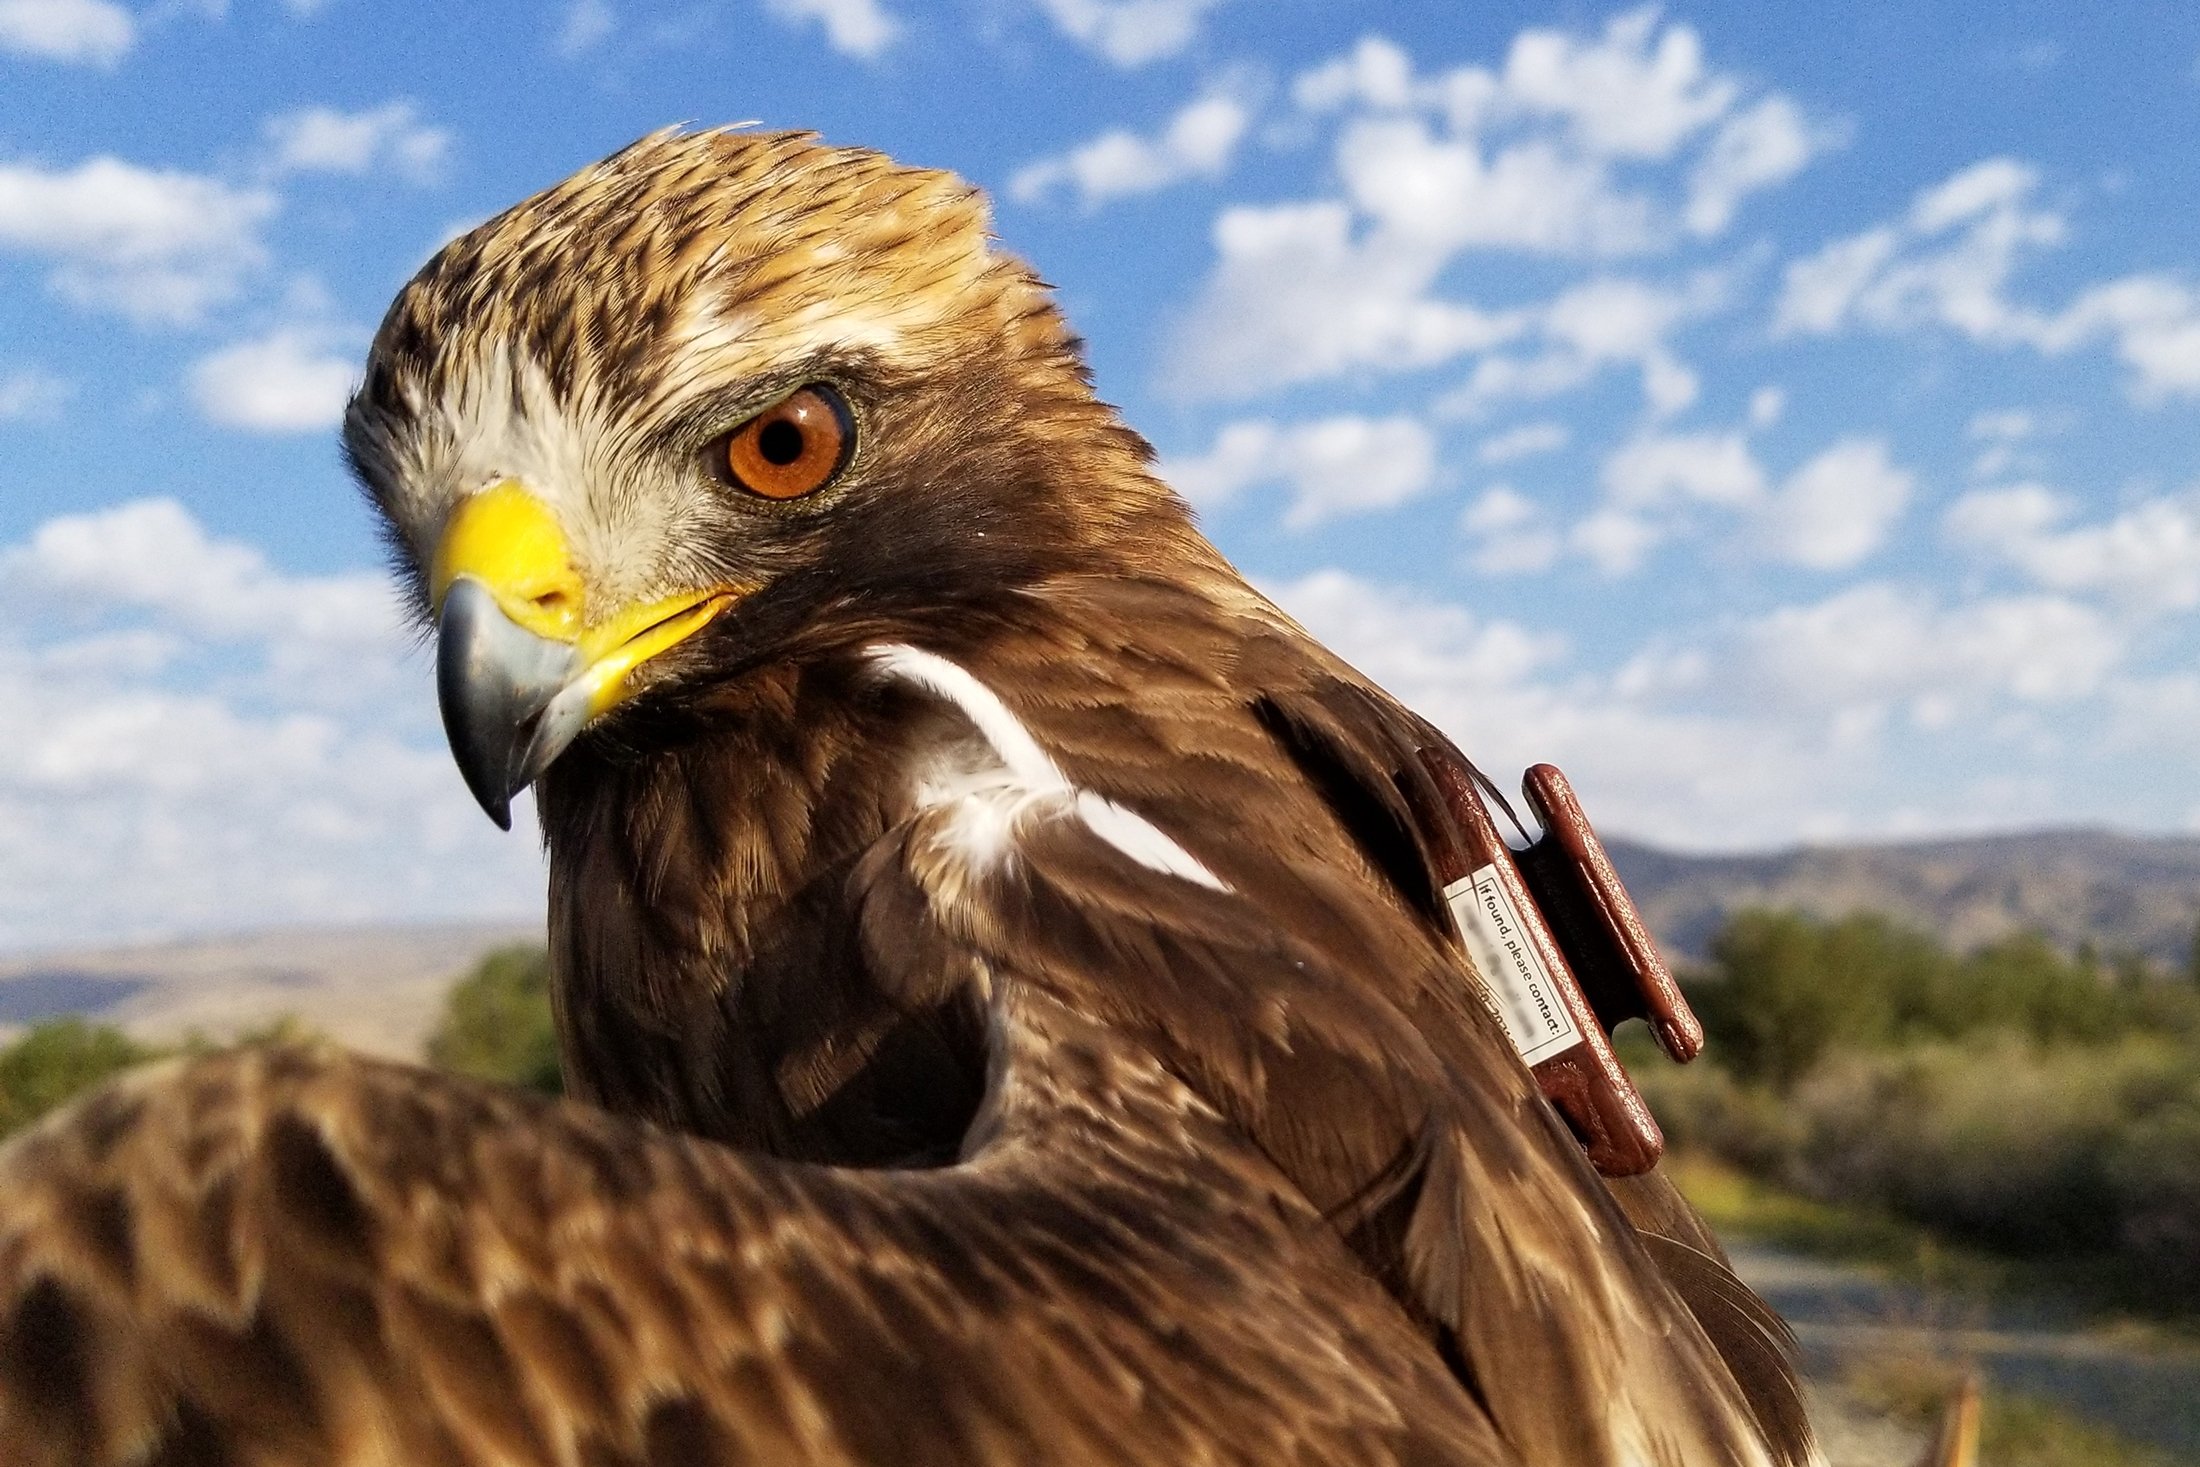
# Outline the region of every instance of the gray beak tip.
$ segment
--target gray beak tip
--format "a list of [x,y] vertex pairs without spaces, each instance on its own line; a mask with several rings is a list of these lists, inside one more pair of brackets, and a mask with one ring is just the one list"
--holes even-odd
[[439,618],[437,680],[442,719],[454,759],[480,807],[503,830],[511,829],[510,798],[529,783],[557,750],[545,748],[545,714],[578,670],[579,655],[574,646],[537,635],[511,621],[483,584],[463,576],[448,588]]

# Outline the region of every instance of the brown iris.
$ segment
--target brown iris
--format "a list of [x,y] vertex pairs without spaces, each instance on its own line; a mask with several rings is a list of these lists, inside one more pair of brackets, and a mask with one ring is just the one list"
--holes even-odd
[[732,431],[713,452],[733,485],[760,497],[785,501],[808,495],[827,485],[846,461],[853,441],[853,424],[845,403],[832,387],[815,383],[797,391]]

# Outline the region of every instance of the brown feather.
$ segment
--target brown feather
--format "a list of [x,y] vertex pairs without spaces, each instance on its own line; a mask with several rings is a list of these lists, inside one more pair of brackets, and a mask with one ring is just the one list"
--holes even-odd
[[146,1460],[364,1465],[443,1462],[1210,1463],[1513,1464],[1477,1410],[1281,1178],[1168,1075],[1057,1004],[1007,984],[993,1007],[997,1078],[969,1161],[932,1173],[849,1172],[773,1162],[573,1106],[326,1051],[250,1050],[163,1068],[105,1091],[0,1151],[0,1458],[15,1467],[105,1467]]

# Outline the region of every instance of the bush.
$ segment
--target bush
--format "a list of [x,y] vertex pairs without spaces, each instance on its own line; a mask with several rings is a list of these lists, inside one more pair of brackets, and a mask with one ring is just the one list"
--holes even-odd
[[2200,1301],[2200,1084],[2182,1099],[2155,1110],[2116,1138],[2107,1166],[2110,1185],[2118,1200],[2119,1242],[2136,1263],[2176,1296]]
[[558,1046],[549,994],[549,970],[546,950],[538,946],[518,945],[493,952],[451,990],[438,1025],[426,1048],[429,1062],[442,1068],[552,1094],[563,1091]]
[[2021,934],[1961,956],[1951,954],[1929,937],[1874,915],[1857,915],[1829,923],[1790,912],[1751,910],[1736,914],[1713,940],[1710,968],[1688,976],[1689,992],[1719,1061],[1745,1078],[1785,1093],[1833,1053],[1999,1033],[2022,1034],[2042,1044],[2105,1044],[2138,1032],[2200,1034],[2200,990],[2154,972],[2143,959],[2125,953],[2105,966],[2088,952],[2069,958],[2037,934]]
[[72,1017],[39,1022],[0,1052],[0,1136],[17,1130],[89,1088],[135,1065],[160,1056],[163,1051],[139,1044],[118,1029]]

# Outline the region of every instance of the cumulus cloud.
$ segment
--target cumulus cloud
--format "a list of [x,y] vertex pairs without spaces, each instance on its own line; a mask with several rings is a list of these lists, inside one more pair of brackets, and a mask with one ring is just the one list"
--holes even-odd
[[1558,560],[1565,543],[1550,516],[1540,506],[1508,484],[1491,486],[1465,508],[1458,523],[1468,550],[1468,562],[1476,569],[1488,575],[1531,574],[1547,570]]
[[1891,462],[1885,440],[1857,436],[1837,442],[1798,468],[1763,505],[1757,531],[1768,553],[1776,560],[1817,570],[1847,569],[1860,563],[1878,549],[1909,504],[1915,476]]
[[1790,706],[1863,710],[1904,709],[1921,725],[1943,724],[1982,702],[2003,697],[2022,703],[2068,703],[2088,698],[2100,690],[2126,651],[2126,636],[2098,609],[2057,595],[2004,597],[1947,605],[1922,590],[1867,582],[1812,604],[1781,608],[1751,623],[1743,634],[1744,668],[1751,681]]
[[606,0],[573,0],[564,13],[553,41],[553,48],[558,55],[569,59],[583,55],[597,48],[613,34],[617,27],[617,15]]
[[1447,260],[1392,237],[1356,238],[1351,210],[1340,202],[1322,201],[1278,207],[1237,206],[1223,212],[1213,228],[1219,261],[1195,305],[1173,333],[1164,370],[1165,383],[1183,397],[1229,399],[1362,369],[1399,370],[1432,366],[1513,338],[1525,324],[1519,316],[1439,299],[1429,292]]
[[2179,495],[2145,499],[2093,525],[2070,523],[2079,507],[2072,497],[2034,482],[1969,492],[1950,506],[1943,523],[1951,538],[1978,553],[2016,569],[2038,585],[2058,591],[2097,593],[2121,604],[2152,612],[2185,611],[2200,605],[2200,485]]
[[1608,367],[1633,367],[1639,372],[1645,402],[1654,416],[1666,417],[1691,405],[1700,390],[1697,375],[1670,346],[1669,338],[1680,326],[1717,308],[1723,298],[1723,287],[1715,276],[1704,276],[1679,287],[1656,286],[1625,278],[1597,277],[1567,289],[1543,306],[1511,314],[1528,351],[1484,356],[1461,387],[1442,399],[1444,413],[1474,417],[1507,400],[1550,398],[1587,384]]
[[1268,484],[1288,485],[1293,495],[1283,523],[1301,531],[1331,519],[1391,509],[1421,495],[1433,484],[1436,470],[1435,437],[1416,419],[1400,416],[1378,419],[1342,416],[1286,426],[1263,420],[1236,422],[1223,428],[1206,454],[1164,463],[1162,473],[1197,509],[1214,510],[1252,487]]
[[1751,194],[1784,183],[1802,170],[1825,145],[1825,131],[1815,133],[1793,101],[1775,94],[1726,119],[1692,171],[1684,213],[1687,229],[1698,236],[1714,236],[1730,226],[1741,203]]
[[321,431],[336,426],[356,382],[361,360],[355,332],[288,325],[217,350],[196,362],[189,373],[190,394],[202,413],[214,423],[260,433],[281,434]]
[[1036,0],[1063,33],[1120,67],[1135,67],[1178,54],[1194,43],[1207,13],[1217,8],[1223,0]]
[[400,98],[375,108],[350,113],[319,105],[268,119],[264,126],[272,170],[278,174],[325,173],[357,176],[388,169],[416,182],[432,182],[440,175],[454,141],[449,130],[422,122],[417,104]]
[[1604,832],[1654,834],[1662,843],[1694,847],[1769,844],[1837,819],[1856,786],[1869,778],[1870,762],[1856,751],[1829,747],[1814,727],[1672,705],[1631,668],[1601,674],[1581,665],[1563,639],[1416,592],[1327,569],[1268,589],[1282,606],[1346,659],[1440,726],[1502,785],[1512,785],[1528,764],[1549,760],[1565,768]]
[[137,27],[130,11],[107,0],[0,0],[0,51],[67,63],[113,66],[133,47]]
[[174,500],[148,500],[49,521],[0,556],[0,741],[12,752],[0,766],[0,948],[300,922],[373,921],[539,911],[541,872],[531,841],[502,838],[473,810],[439,746],[427,665],[411,648],[383,576],[367,572],[305,577],[283,573],[252,547],[215,535]]
[[1696,433],[1646,436],[1629,441],[1607,460],[1602,474],[1605,490],[1613,502],[1631,508],[1647,508],[1685,500],[1743,509],[1759,501],[1765,493],[1764,473],[1743,436],[1732,433]]
[[1477,447],[1476,454],[1481,463],[1493,465],[1508,463],[1562,449],[1570,440],[1570,432],[1564,424],[1546,421],[1522,425],[1484,439]]
[[[1463,400],[1476,406],[1508,396],[1547,396],[1582,385],[1609,361],[1639,362],[1654,410],[1671,413],[1694,398],[1696,381],[1662,340],[1642,340],[1646,309],[1667,327],[1693,313],[1695,289],[1592,279],[1542,306],[1491,310],[1448,294],[1445,277],[1465,255],[1487,251],[1591,263],[1666,252],[1689,239],[1723,233],[1748,194],[1786,181],[1828,145],[1828,134],[1780,94],[1756,95],[1737,77],[1708,66],[1697,33],[1638,8],[1592,34],[1534,27],[1516,36],[1502,65],[1423,73],[1400,47],[1379,36],[1297,76],[1289,93],[1311,125],[1334,128],[1335,197],[1228,209],[1215,224],[1216,267],[1172,340],[1164,381],[1183,396],[1244,394],[1353,372],[1415,370],[1506,345],[1538,325],[1553,338],[1540,353],[1486,363]],[[1677,316],[1664,309],[1673,298],[1690,305]]]
[[69,169],[51,170],[29,163],[0,163],[0,250],[53,262],[49,283],[59,295],[88,308],[115,311],[140,322],[189,323],[235,295],[242,281],[264,263],[267,253],[261,231],[278,206],[274,193],[262,188],[243,188],[191,173],[149,169],[110,157],[97,157]]
[[884,54],[901,32],[901,22],[876,0],[765,0],[771,13],[793,21],[814,21],[823,28],[829,45],[838,52],[871,61]]
[[1155,191],[1188,179],[1217,177],[1229,167],[1253,117],[1247,101],[1223,91],[1197,100],[1180,109],[1161,132],[1148,138],[1122,129],[1108,131],[1060,156],[1041,159],[1017,171],[1008,186],[1014,198],[1035,203],[1063,188],[1074,193],[1083,207],[1090,211],[1116,198]]
[[2064,242],[2069,229],[2065,215],[2038,202],[2038,170],[2017,160],[1997,157],[1968,167],[1918,194],[1902,218],[1835,241],[1788,266],[1775,318],[1775,332],[1791,335],[1828,334],[1859,327],[1896,332],[1938,327],[1995,347],[2027,347],[2050,356],[2104,343],[2130,370],[2130,388],[2141,401],[2200,395],[2200,287],[2165,273],[2130,275],[2084,287],[2060,308],[2045,308],[2013,298],[2011,281],[2030,257]]
[[40,368],[28,367],[0,371],[0,422],[50,419],[57,416],[76,391],[72,383]]
[[[1602,829],[1683,847],[1759,847],[1798,840],[2001,827],[2070,818],[2062,801],[2073,781],[2101,774],[2104,737],[2128,749],[2200,751],[2200,678],[2134,673],[2127,629],[2087,605],[2055,594],[1952,599],[1926,588],[1876,582],[1684,634],[1656,633],[1634,650],[1582,648],[1515,622],[1492,619],[1424,593],[1331,570],[1267,588],[1311,632],[1445,730],[1503,785],[1530,763],[1549,759],[1567,770]],[[1911,752],[1900,762],[1887,757],[1895,737]]]
[[1736,431],[1641,435],[1626,442],[1606,460],[1601,477],[1607,505],[1576,530],[1576,547],[1608,574],[1630,573],[1693,505],[1710,507],[1736,516],[1753,551],[1771,561],[1820,570],[1848,569],[1878,550],[1909,504],[1915,476],[1891,462],[1889,446],[1879,438],[1849,437],[1833,443],[1773,486],[1748,439]]

